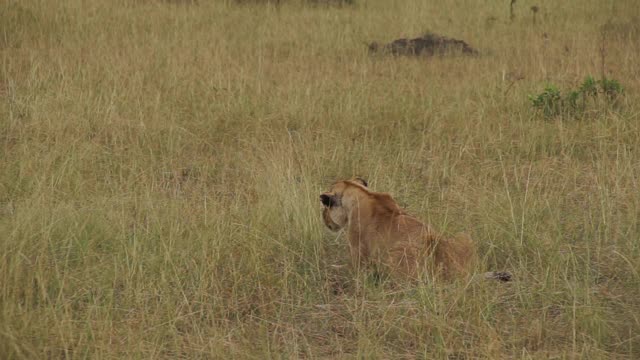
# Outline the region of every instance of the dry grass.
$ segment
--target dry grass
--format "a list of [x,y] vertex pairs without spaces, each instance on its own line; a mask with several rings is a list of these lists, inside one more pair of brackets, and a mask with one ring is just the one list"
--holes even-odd
[[[640,14],[635,0],[515,3],[516,19],[509,21],[509,3],[486,2],[361,1],[355,6],[310,6],[301,1],[238,5],[235,1],[85,0],[5,0],[0,6],[0,358],[340,358],[640,358],[640,221],[639,35],[635,21]],[[331,180],[356,174],[366,177],[374,189],[390,192],[409,209],[444,232],[468,231],[478,242],[483,261],[479,270],[511,270],[518,281],[505,285],[489,282],[459,282],[407,288],[374,283],[364,274],[355,274],[346,267],[346,243],[321,225],[318,195]],[[598,110],[584,119],[546,121],[534,115],[526,95],[540,91],[547,81],[566,87],[577,85],[587,75],[600,76],[601,29],[608,21],[605,72],[625,86],[627,95],[621,111]],[[370,58],[364,43],[418,35],[427,30],[462,39],[484,52],[479,58],[410,59]],[[535,27],[529,7],[539,5]]]

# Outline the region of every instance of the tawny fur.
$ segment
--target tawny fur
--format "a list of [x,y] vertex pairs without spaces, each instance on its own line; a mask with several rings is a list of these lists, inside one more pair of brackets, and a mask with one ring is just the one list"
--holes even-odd
[[323,219],[327,227],[335,232],[344,228],[349,242],[352,261],[355,266],[373,266],[386,268],[392,275],[414,279],[425,276],[436,276],[447,279],[468,274],[472,269],[476,257],[473,243],[470,237],[464,234],[460,234],[452,238],[446,238],[437,233],[430,227],[404,211],[389,194],[374,192],[368,189],[365,182],[361,178],[335,182],[329,191],[321,195],[321,200],[324,204]]

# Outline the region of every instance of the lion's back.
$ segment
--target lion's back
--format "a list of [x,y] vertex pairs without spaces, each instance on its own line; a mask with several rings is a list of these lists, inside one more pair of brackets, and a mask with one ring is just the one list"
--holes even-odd
[[455,275],[468,275],[472,270],[476,259],[475,246],[471,237],[465,233],[458,233],[454,237],[442,239],[438,244],[435,254],[436,263],[441,264],[444,271],[444,276],[449,277]]

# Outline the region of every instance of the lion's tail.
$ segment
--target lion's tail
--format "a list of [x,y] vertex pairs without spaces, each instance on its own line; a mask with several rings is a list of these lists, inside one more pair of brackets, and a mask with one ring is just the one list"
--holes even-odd
[[[473,271],[478,261],[474,243],[470,236],[465,233],[460,233],[451,238],[440,239],[435,251],[436,263],[440,269],[446,271],[442,274],[446,277],[458,275],[470,275]],[[491,271],[483,274],[484,279],[495,280],[502,282],[509,282],[514,278],[511,273],[502,271]]]
[[507,282],[511,281],[513,277],[511,273],[507,272],[503,272],[491,271],[483,274],[485,279],[494,280],[496,280],[502,282]]

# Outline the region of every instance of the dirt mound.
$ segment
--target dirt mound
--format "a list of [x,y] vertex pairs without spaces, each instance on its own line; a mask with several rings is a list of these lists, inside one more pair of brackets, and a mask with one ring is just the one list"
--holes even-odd
[[478,55],[478,51],[465,42],[461,40],[450,38],[432,33],[426,33],[423,36],[411,39],[399,39],[387,44],[381,44],[374,42],[369,44],[369,51],[372,53],[381,53],[397,55],[405,55],[414,56],[423,55],[428,56],[443,55],[451,53],[460,53],[468,55]]

